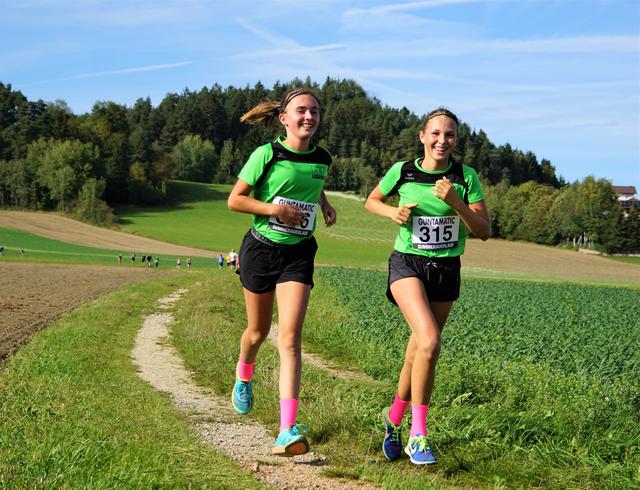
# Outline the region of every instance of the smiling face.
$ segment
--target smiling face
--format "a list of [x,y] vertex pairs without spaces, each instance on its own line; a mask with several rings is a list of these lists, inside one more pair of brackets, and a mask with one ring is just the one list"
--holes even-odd
[[285,128],[287,134],[286,143],[296,149],[300,145],[308,147],[310,138],[316,133],[320,120],[320,111],[319,104],[315,97],[309,94],[301,94],[291,99],[286,106],[284,111],[279,115],[279,119]]
[[457,143],[457,124],[455,120],[445,115],[438,115],[428,120],[425,129],[419,133],[420,140],[424,146],[424,163],[430,166],[440,168],[447,165]]

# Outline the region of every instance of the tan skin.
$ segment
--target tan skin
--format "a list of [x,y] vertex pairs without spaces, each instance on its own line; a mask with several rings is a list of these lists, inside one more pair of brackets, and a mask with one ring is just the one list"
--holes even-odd
[[[267,337],[270,331],[274,300],[278,302],[278,347],[280,358],[280,367],[279,390],[281,399],[298,399],[301,373],[301,340],[302,328],[311,290],[310,285],[292,281],[276,284],[275,291],[260,294],[254,293],[244,288],[244,292],[247,314],[247,326],[241,338],[239,359],[246,363],[254,363],[261,344]],[[305,151],[309,149],[311,138],[316,131],[320,121],[318,101],[308,93],[294,97],[288,104],[284,112],[279,115],[279,120],[286,130],[285,145],[297,151]],[[295,207],[258,201],[250,195],[252,188],[248,183],[239,179],[232,190],[228,199],[228,208],[234,211],[272,216],[291,226],[299,225],[306,216]],[[320,196],[319,202],[326,227],[332,226],[336,221],[336,210],[329,204],[323,191]]]
[[[412,331],[406,350],[404,363],[398,382],[398,396],[403,400],[411,400],[412,404],[429,405],[434,383],[436,365],[440,349],[440,336],[454,302],[444,302],[432,301],[427,297],[422,282],[416,277],[399,279],[393,283],[390,289],[404,317]],[[457,141],[457,123],[446,115],[440,115],[429,119],[419,136],[424,148],[424,158],[421,165],[425,170],[435,171],[446,170]],[[453,208],[472,233],[483,240],[489,239],[491,233],[490,222],[485,202],[481,201],[467,205],[456,193],[451,183],[446,177],[437,181],[432,189],[433,195],[447,203]],[[411,210],[419,203],[411,203],[395,207],[385,203],[387,198],[377,186],[369,195],[365,207],[371,212],[388,218],[400,225],[407,224],[411,216]]]

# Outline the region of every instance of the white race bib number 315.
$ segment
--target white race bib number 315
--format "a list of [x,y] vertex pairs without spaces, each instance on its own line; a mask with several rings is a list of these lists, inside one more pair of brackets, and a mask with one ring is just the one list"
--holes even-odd
[[290,234],[305,236],[310,235],[314,226],[316,214],[316,203],[309,203],[279,196],[276,196],[273,201],[274,204],[285,204],[296,208],[303,212],[305,217],[299,225],[295,226],[288,225],[278,219],[277,217],[271,216],[269,220],[269,225],[271,229]]
[[460,220],[459,216],[445,216],[441,217],[421,216],[413,216],[412,243],[413,248],[422,250],[433,249],[443,249],[456,247],[458,242]]

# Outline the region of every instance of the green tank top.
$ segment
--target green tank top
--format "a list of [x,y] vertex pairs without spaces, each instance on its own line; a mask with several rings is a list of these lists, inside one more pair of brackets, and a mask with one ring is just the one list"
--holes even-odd
[[399,252],[434,257],[454,257],[463,255],[467,233],[465,225],[452,207],[431,193],[435,181],[447,176],[452,183],[454,190],[465,202],[472,203],[482,201],[484,197],[480,182],[475,170],[468,166],[452,162],[447,169],[440,171],[428,171],[420,166],[422,158],[418,158],[411,162],[402,161],[394,164],[379,182],[378,187],[385,196],[397,192],[399,196],[399,204],[403,205],[418,202],[417,206],[411,209],[411,216],[406,225],[401,225],[393,248]]
[[253,152],[237,177],[253,187],[254,198],[265,203],[287,204],[302,210],[307,217],[299,226],[291,227],[271,216],[253,215],[253,228],[261,234],[274,242],[284,244],[295,244],[311,237],[316,227],[317,216],[320,211],[318,201],[325,182],[329,166],[332,159],[328,151],[323,148],[313,145],[308,151],[296,151],[284,145],[283,138],[279,137],[274,142],[260,146]]

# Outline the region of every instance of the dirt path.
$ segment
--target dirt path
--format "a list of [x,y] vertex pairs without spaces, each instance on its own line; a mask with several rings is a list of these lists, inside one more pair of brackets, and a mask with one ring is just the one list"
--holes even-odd
[[0,227],[14,228],[60,241],[93,247],[130,251],[141,251],[162,254],[182,256],[198,256],[211,258],[218,256],[216,252],[197,248],[182,246],[94,226],[71,219],[55,213],[43,213],[0,210]]
[[223,452],[245,469],[252,472],[257,479],[277,488],[342,489],[365,489],[378,488],[369,484],[321,476],[320,471],[329,464],[324,456],[311,452],[305,455],[288,458],[280,458],[270,455],[273,439],[263,425],[248,417],[242,417],[230,411],[230,399],[207,392],[193,382],[181,359],[166,340],[170,334],[168,326],[174,321],[170,310],[173,305],[187,290],[181,289],[167,297],[161,298],[156,312],[146,317],[137,337],[132,354],[133,361],[139,368],[139,375],[158,390],[169,393],[177,407],[187,412],[201,440],[219,451]]

